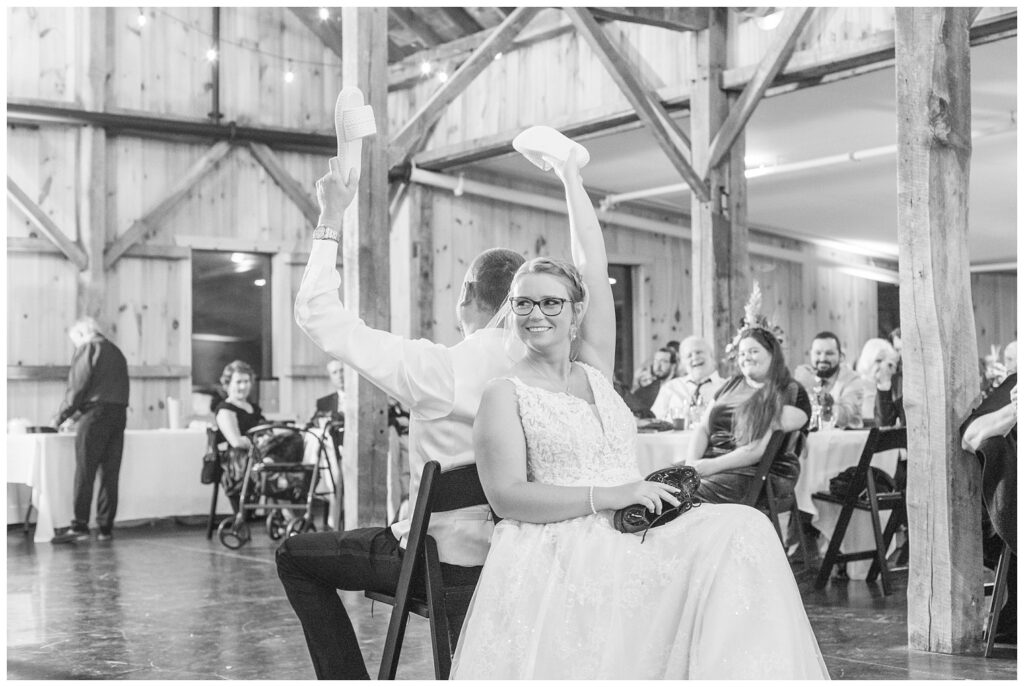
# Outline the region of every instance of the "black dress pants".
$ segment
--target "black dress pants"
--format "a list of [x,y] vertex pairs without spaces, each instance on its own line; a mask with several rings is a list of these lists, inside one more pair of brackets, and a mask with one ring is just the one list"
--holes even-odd
[[[394,595],[397,585],[404,551],[389,528],[365,528],[347,531],[307,533],[285,539],[276,552],[277,571],[288,598],[301,623],[317,679],[369,679],[352,623],[336,590],[364,591],[369,590]],[[447,584],[470,584],[478,578],[481,567],[462,567],[442,563],[442,573]],[[423,581],[421,576],[413,582],[413,593],[423,594]]]
[[111,531],[117,510],[119,472],[122,459],[126,421],[126,406],[99,402],[85,410],[77,423],[75,443],[76,463],[74,482],[74,517],[71,527],[76,530],[87,530],[90,515],[95,480],[98,472],[100,479],[100,486],[97,505],[97,525],[102,532]]

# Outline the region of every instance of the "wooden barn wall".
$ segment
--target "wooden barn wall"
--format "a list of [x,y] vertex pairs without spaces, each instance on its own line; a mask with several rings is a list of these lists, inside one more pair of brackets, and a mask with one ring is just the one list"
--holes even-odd
[[[449,344],[459,340],[454,304],[468,264],[481,250],[500,245],[523,253],[528,258],[543,255],[570,258],[567,216],[466,194],[456,198],[450,191],[419,187],[419,201],[433,230],[432,260],[435,288],[432,325],[435,340]],[[751,255],[751,278],[757,280],[763,292],[764,312],[787,331],[787,361],[804,362],[812,335],[823,328],[837,332],[846,347],[855,350],[877,331],[877,283],[839,272],[834,268]],[[692,332],[690,241],[604,223],[605,239],[610,262],[634,265],[634,364],[640,365],[669,340],[680,340]],[[798,241],[758,235],[758,242],[813,255],[813,248]]]
[[983,356],[989,353],[991,346],[997,346],[1001,353],[1006,344],[1017,339],[1017,273],[978,273],[971,275],[972,297],[975,322],[978,340],[978,353]]

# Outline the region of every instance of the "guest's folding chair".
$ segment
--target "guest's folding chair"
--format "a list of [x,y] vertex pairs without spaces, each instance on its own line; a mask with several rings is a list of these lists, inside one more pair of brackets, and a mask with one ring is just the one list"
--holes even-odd
[[787,454],[799,456],[805,440],[803,432],[799,430],[787,433],[776,429],[772,434],[759,462],[753,481],[741,503],[758,509],[767,514],[785,548],[785,537],[780,524],[779,513],[788,510],[800,533],[805,566],[811,566],[810,550],[802,529],[795,494],[780,496],[776,494],[771,481],[768,477],[772,465],[777,458]]
[[984,656],[989,658],[995,642],[995,636],[1001,611],[1006,599],[1008,578],[1011,560],[1015,554],[1005,541],[997,564],[994,583],[986,584],[986,594],[991,593],[991,599],[985,635],[985,643]]
[[[435,541],[427,532],[432,513],[449,511],[488,503],[474,465],[463,466],[442,472],[438,462],[429,460],[424,468],[396,590],[394,596],[372,591],[364,592],[367,598],[393,606],[378,676],[380,680],[391,680],[395,678],[409,612],[429,619],[436,679],[445,680],[449,677],[452,658],[466,613],[476,584],[453,586],[445,583]],[[412,594],[413,581],[418,576],[424,580],[425,599]]]
[[[907,449],[906,428],[870,428],[860,459],[845,494],[837,496],[827,492],[818,492],[812,495],[814,499],[840,504],[842,509],[814,585],[815,589],[823,589],[827,583],[833,566],[850,561],[873,559],[866,580],[872,583],[881,573],[883,594],[888,595],[892,593],[891,572],[886,560],[886,553],[898,526],[906,524],[906,511],[905,478],[896,480],[897,491],[879,493],[873,472],[869,469],[876,454],[895,449]],[[855,509],[870,513],[875,545],[874,549],[840,554],[839,550]],[[883,534],[880,522],[880,511],[891,510],[890,517]],[[901,458],[897,470],[898,476],[905,473],[905,458]]]

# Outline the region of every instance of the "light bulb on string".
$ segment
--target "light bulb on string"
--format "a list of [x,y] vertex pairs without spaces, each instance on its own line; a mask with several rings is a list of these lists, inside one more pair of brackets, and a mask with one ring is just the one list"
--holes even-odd
[[329,10],[325,7],[320,7],[318,13],[321,21],[325,21],[330,18],[330,14]]
[[284,75],[284,79],[285,83],[291,83],[295,80],[295,75],[292,66],[291,61],[289,61],[287,70]]
[[218,51],[212,47],[207,50],[205,55],[207,60],[212,63],[218,59]]
[[140,28],[145,26],[147,22],[147,18],[144,13],[140,8],[137,17],[137,23]]
[[438,73],[437,77],[440,82],[444,83],[448,80],[449,76],[446,72],[443,71]]
[[427,76],[432,72],[433,68],[432,64],[428,61],[423,60],[420,65],[420,70],[422,75]]

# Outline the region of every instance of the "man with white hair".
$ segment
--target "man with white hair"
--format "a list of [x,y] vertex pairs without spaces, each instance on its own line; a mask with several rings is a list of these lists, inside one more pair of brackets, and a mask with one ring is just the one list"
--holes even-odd
[[679,360],[686,374],[663,383],[651,410],[657,418],[664,420],[673,420],[673,415],[684,418],[692,406],[707,407],[718,390],[725,382],[716,369],[714,356],[709,343],[697,336],[689,336],[680,343]]
[[52,543],[73,543],[90,537],[88,525],[92,503],[94,484],[98,472],[100,480],[97,508],[98,541],[112,540],[112,529],[118,502],[118,484],[129,395],[129,380],[126,360],[119,348],[103,336],[95,319],[87,317],[78,320],[70,329],[68,334],[75,347],[69,373],[66,395],[52,424],[68,431],[73,421],[76,431],[75,443],[76,463],[74,482],[74,517],[68,530],[52,538]]

